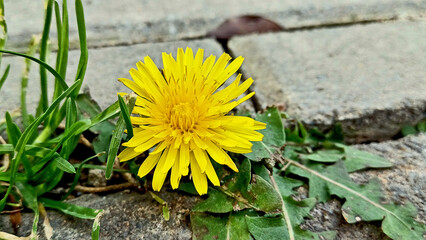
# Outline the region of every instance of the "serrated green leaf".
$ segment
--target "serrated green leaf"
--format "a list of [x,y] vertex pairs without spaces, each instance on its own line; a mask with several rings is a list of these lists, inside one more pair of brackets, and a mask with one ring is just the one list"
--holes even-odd
[[248,158],[253,161],[259,162],[264,158],[270,158],[270,152],[275,152],[274,149],[279,148],[286,142],[286,138],[281,117],[281,115],[277,109],[278,108],[269,108],[263,114],[258,114],[255,118],[256,120],[267,124],[266,129],[258,131],[264,135],[263,142],[253,142],[252,151],[251,153],[243,154]]
[[389,212],[386,214],[382,223],[382,229],[386,235],[394,239],[416,239],[416,237],[420,239],[424,238],[426,230],[426,226],[420,223],[415,221],[414,218],[417,214],[417,209],[410,203],[408,202],[401,206],[391,204],[384,206]]
[[259,176],[254,174],[252,177],[252,182],[249,186],[248,191],[249,197],[247,198],[250,203],[252,202],[255,207],[259,210],[266,212],[264,213],[277,214],[282,213],[281,206],[280,196],[278,194],[270,184],[270,183],[265,180]]
[[[193,183],[194,182],[190,182],[184,181],[179,184],[178,190],[181,191],[182,191],[188,194],[199,196],[198,192],[197,192]],[[213,188],[212,188],[208,191],[210,194],[211,189],[213,189],[213,191],[217,191]],[[134,170],[137,170],[139,167],[139,165],[136,166],[138,167]],[[131,164],[134,163],[133,161]],[[136,173],[138,172],[136,171],[135,171]]]
[[326,149],[324,150],[319,150],[314,153],[305,155],[300,158],[305,159],[306,159],[318,162],[331,163],[336,162],[342,159],[344,155],[345,154],[341,151],[336,149]]
[[286,226],[285,222],[283,218],[278,218],[256,217],[252,217],[246,216],[247,225],[249,232],[253,235],[256,240],[275,240],[275,239],[279,240],[290,239]]
[[200,212],[203,211],[218,213],[230,212],[228,211],[250,208],[270,214],[281,214],[281,198],[270,183],[261,177],[255,174],[251,175],[251,164],[249,160],[245,159],[239,168],[239,172],[233,174],[227,178],[227,182],[217,189],[220,191],[211,191],[212,195],[206,200],[200,203],[193,208]]
[[217,239],[240,240],[247,240],[251,239],[246,223],[245,218],[246,215],[252,215],[254,214],[247,211],[242,211],[240,212],[234,212],[226,215],[220,216],[213,216],[208,214],[202,213],[191,213],[191,223],[193,234],[193,240],[202,239]]
[[243,196],[247,196],[248,187],[250,183],[251,179],[251,163],[249,160],[245,159],[241,164],[239,167],[239,172],[235,173],[230,176],[231,177],[230,181],[228,181],[223,185],[228,191],[233,192],[240,192]]
[[295,228],[295,239],[303,239],[322,240],[335,240],[337,235],[337,232],[335,231],[329,231],[317,232],[313,232],[301,229],[299,226]]
[[254,173],[260,176],[264,179],[268,181],[269,181],[269,171],[265,166],[265,165],[260,162],[252,162],[252,169],[253,173]]
[[[254,236],[256,240],[275,240],[273,239],[281,240],[285,240],[290,239],[286,228],[285,221],[281,218],[254,217],[246,216],[246,220],[249,231]],[[317,232],[312,232],[305,230],[300,229],[297,225],[294,230],[295,235],[295,239],[302,239],[325,240],[334,240],[337,233],[333,231]]]
[[377,155],[368,152],[362,151],[352,147],[347,146],[343,144],[336,143],[335,145],[340,148],[344,149],[344,160],[343,162],[348,172],[352,172],[368,168],[387,168],[393,165],[386,159]]
[[300,239],[296,237],[296,231],[299,234],[303,234],[315,236],[315,233],[306,233],[302,229],[297,229],[299,225],[303,222],[305,217],[310,217],[309,213],[310,211],[316,203],[316,198],[308,198],[301,201],[297,201],[292,198],[293,193],[294,195],[293,188],[299,186],[303,184],[302,182],[279,176],[277,173],[275,176],[271,176],[271,180],[276,188],[279,192],[282,198],[281,200],[283,216],[284,222],[283,223],[284,228],[278,228],[275,230],[279,230],[282,232],[280,235],[288,236],[289,239]]
[[291,195],[294,194],[295,194],[295,191],[293,189],[300,186],[304,184],[302,181],[293,179],[292,178],[282,177],[275,177],[275,181],[280,191],[281,195],[286,197]]
[[192,209],[193,212],[204,212],[221,213],[225,213],[233,211],[233,204],[235,201],[232,197],[228,196],[222,192],[219,191],[213,188],[210,188],[208,192],[208,198],[205,200],[199,203],[195,206]]
[[[317,199],[319,203],[320,202],[325,202],[329,200],[330,196],[326,182],[317,176],[316,175],[293,166],[289,166],[289,171],[297,175],[308,178],[309,182],[309,197],[313,197]],[[308,167],[315,170],[315,171],[320,172],[324,171],[325,167],[324,165],[320,164],[307,164]]]
[[[421,239],[426,228],[413,220],[416,214],[416,209],[409,204],[405,206],[397,206],[389,204],[381,204],[380,201],[382,195],[380,189],[379,181],[374,179],[365,185],[358,185],[352,182],[342,162],[338,162],[334,165],[324,168],[319,167],[318,165],[304,166],[298,163],[294,162],[292,172],[302,176],[308,176],[310,180],[310,188],[313,181],[322,182],[323,189],[322,190],[346,200],[342,207],[342,212],[345,220],[351,223],[362,221],[378,221],[383,220],[382,227],[385,233],[390,237],[394,239]],[[310,177],[315,176],[315,178]]]

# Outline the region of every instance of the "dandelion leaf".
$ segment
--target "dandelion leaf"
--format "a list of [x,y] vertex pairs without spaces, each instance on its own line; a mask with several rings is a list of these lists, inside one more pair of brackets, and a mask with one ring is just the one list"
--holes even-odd
[[204,213],[192,213],[190,217],[194,240],[201,239],[218,239],[241,240],[246,240],[252,239],[248,230],[245,218],[246,215],[253,215],[248,211],[242,211],[238,212],[235,212],[221,216],[214,216]]
[[195,206],[192,209],[193,212],[204,212],[221,213],[225,213],[233,211],[233,209],[234,199],[219,191],[213,188],[210,188],[208,192],[208,198]]
[[384,158],[368,152],[362,151],[352,147],[347,146],[343,144],[336,143],[335,145],[340,148],[344,150],[344,163],[346,168],[348,172],[352,172],[368,168],[385,168],[393,166],[388,160]]
[[[285,222],[283,218],[252,217],[246,215],[246,220],[249,231],[256,240],[275,240],[290,239],[287,228]],[[316,233],[304,230],[297,226],[294,229],[294,235],[295,239],[302,239],[325,240],[330,240],[335,239],[336,232],[332,231],[327,231]]]
[[266,129],[260,130],[258,131],[264,135],[263,142],[253,142],[252,151],[251,153],[243,154],[248,158],[253,161],[258,162],[265,158],[270,158],[270,152],[275,152],[274,149],[279,148],[284,144],[286,139],[282,121],[281,116],[277,108],[269,108],[263,114],[258,114],[255,118],[256,120],[267,124]]
[[[353,223],[361,221],[379,221],[383,220],[382,227],[385,234],[394,239],[422,239],[425,227],[414,221],[417,211],[410,203],[403,206],[399,206],[391,204],[381,204],[381,198],[382,194],[380,190],[380,182],[376,179],[371,180],[368,184],[363,185],[359,185],[351,181],[342,160],[333,165],[328,167],[320,167],[314,164],[306,165],[308,169],[297,168],[292,168],[292,172],[298,175],[308,178],[310,183],[310,197],[316,197],[321,196],[319,189],[312,190],[313,186],[321,186],[321,192],[327,192],[327,195],[335,195],[342,199],[346,199],[342,207],[342,212],[343,216],[348,223]],[[324,196],[321,200],[327,200]]]
[[270,214],[281,214],[281,202],[280,197],[269,182],[255,174],[251,175],[251,165],[249,160],[245,159],[241,165],[239,173],[235,173],[227,177],[227,181],[219,190],[213,191],[209,191],[209,197],[204,201],[196,205],[192,211],[203,212],[220,213],[229,212],[233,210],[238,211],[243,209],[250,208]]

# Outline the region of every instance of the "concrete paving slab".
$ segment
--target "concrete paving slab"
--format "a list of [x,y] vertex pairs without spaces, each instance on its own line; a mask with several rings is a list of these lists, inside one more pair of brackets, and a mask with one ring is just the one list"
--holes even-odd
[[[177,48],[182,48],[191,47],[195,52],[199,48],[203,48],[205,58],[212,54],[219,57],[223,52],[221,46],[213,40],[196,40],[194,41],[180,41],[167,43],[145,44],[94,49],[89,49],[89,61],[83,87],[87,85],[92,96],[100,105],[102,109],[106,108],[117,100],[117,92],[130,92],[130,90],[117,80],[120,77],[130,78],[129,70],[136,67],[136,62],[142,61],[145,56],[149,55],[160,69],[162,65],[161,56],[162,52],[172,53],[175,58],[176,56]],[[0,119],[3,119],[5,111],[12,111],[20,106],[20,80],[24,62],[21,57],[3,57],[2,65],[4,69],[10,62],[11,66],[9,76],[0,92]],[[40,93],[39,82],[39,68],[37,64],[33,63],[29,77],[28,96],[28,111],[34,113],[38,102]],[[74,80],[79,58],[79,51],[70,51],[69,58],[68,73],[67,78],[69,83]],[[49,75],[50,91],[50,99],[53,91],[53,78]],[[54,66],[55,56],[52,54],[50,63]],[[246,106],[249,106],[250,102],[249,100]]]
[[[155,201],[148,193],[142,194],[134,192],[120,192],[103,196],[87,194],[75,199],[68,201],[69,203],[97,209],[104,209],[104,213],[101,219],[100,226],[100,239],[110,240],[119,239],[163,239],[167,240],[178,239],[191,239],[192,232],[189,227],[189,217],[190,209],[199,198],[168,192],[164,192],[158,195],[169,204],[170,212],[170,221],[165,221],[162,216],[162,205]],[[86,220],[73,217],[54,210],[48,210],[47,214],[54,232],[51,239],[91,239],[91,232],[93,220]],[[29,236],[31,232],[32,219],[34,215],[31,213],[23,213],[22,223],[17,234],[19,236]],[[13,229],[7,215],[1,215],[0,220],[0,226],[3,231],[13,233]],[[39,239],[46,239],[43,231],[42,220],[40,220],[39,227]]]
[[297,117],[310,126],[325,127],[338,122],[342,123],[347,137],[355,141],[378,140],[387,139],[395,135],[403,125],[414,123],[424,117],[426,110],[426,74],[424,66],[426,65],[426,46],[426,22],[395,22],[393,23],[360,25],[342,28],[323,29],[290,33],[281,33],[258,35],[237,38],[230,40],[229,47],[235,56],[243,55],[246,59],[242,69],[247,76],[253,76],[256,94],[262,106],[285,103],[289,115]]
[[[148,0],[144,1],[136,0],[91,0],[84,2],[88,40],[90,46],[98,46],[128,44],[157,41],[167,41],[188,38],[194,38],[202,36],[214,29],[227,19],[244,15],[258,15],[272,20],[286,28],[297,28],[301,27],[351,23],[356,22],[384,20],[409,17],[420,17],[426,15],[426,3],[421,0],[372,0],[368,1],[360,0],[307,0],[303,1],[295,0],[281,0],[263,1],[247,0],[229,1],[225,0],[207,1],[200,1],[180,0],[176,1],[160,0]],[[22,49],[26,47],[31,35],[41,33],[44,19],[43,1],[25,0],[5,0],[6,16],[9,28],[9,48],[15,48]],[[78,47],[78,40],[74,12],[74,1],[68,1],[70,20],[70,43],[72,47]],[[52,37],[56,35],[56,27],[52,26]],[[51,42],[55,42],[55,36]]]

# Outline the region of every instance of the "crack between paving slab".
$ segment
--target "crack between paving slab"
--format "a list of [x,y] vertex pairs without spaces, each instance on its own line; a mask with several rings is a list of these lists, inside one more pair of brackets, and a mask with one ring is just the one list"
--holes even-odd
[[[289,32],[289,33],[293,32],[302,31],[307,31],[319,29],[327,29],[345,27],[359,25],[365,25],[377,23],[381,23],[395,21],[401,18],[397,16],[393,16],[388,18],[376,19],[370,19],[354,21],[346,22],[331,23],[327,23],[297,27],[284,28],[280,31],[276,31],[275,33]],[[225,53],[228,53],[233,59],[237,57],[228,46],[229,41],[233,38],[225,39],[213,38],[207,35],[195,37],[182,38],[180,41],[201,40],[210,38],[216,40],[222,47]],[[258,98],[254,95],[251,99],[252,104],[256,112],[261,111],[262,107]],[[244,72],[240,68],[237,72],[238,74],[242,74],[242,79],[247,79]],[[254,90],[253,84],[249,89],[250,92],[253,92]],[[235,35],[238,36],[236,37],[245,35]],[[169,42],[168,40],[164,42]]]
[[[232,58],[233,59],[235,59],[237,56],[229,49],[228,44],[229,40],[227,38],[226,40],[222,39],[217,39],[211,38],[213,39],[221,45],[225,53],[229,54]],[[262,108],[258,98],[255,96],[257,95],[253,95],[250,99],[252,105],[256,113],[262,110]],[[236,73],[242,75],[241,79],[247,79],[244,73],[241,69],[238,69]],[[248,92],[254,92],[253,85],[249,87]]]
[[303,26],[299,27],[292,27],[284,28],[282,32],[293,32],[309,30],[324,29],[337,28],[350,26],[361,25],[365,25],[377,23],[382,23],[395,21],[399,20],[399,16],[391,16],[393,17],[378,19],[369,19],[353,21],[345,22],[338,22],[332,23],[334,22],[320,24]]
[[[400,20],[400,17],[396,16],[386,18],[378,19],[369,19],[353,21],[346,22],[326,23],[296,27],[285,27],[280,31],[276,31],[276,33],[287,32],[292,32],[321,29],[335,28],[351,26],[358,25],[364,25],[377,23],[381,23],[393,21]],[[112,47],[130,46],[135,45],[141,44],[156,43],[168,43],[180,41],[202,40],[207,39],[215,39],[206,33],[205,34],[196,36],[184,37],[177,39],[159,39],[144,41],[126,42],[122,42],[114,44],[109,44],[107,43],[99,45],[93,46],[88,46],[88,49],[98,49]],[[229,53],[230,52],[228,48],[227,43],[232,37],[228,39],[216,39],[222,46],[225,52]],[[16,52],[23,53],[27,50],[27,46],[17,46]],[[70,46],[69,51],[78,51],[80,47]],[[4,53],[3,57],[10,57],[13,55],[5,54]],[[51,52],[57,52],[57,49],[51,49]],[[239,36],[245,36],[243,35],[236,35]]]

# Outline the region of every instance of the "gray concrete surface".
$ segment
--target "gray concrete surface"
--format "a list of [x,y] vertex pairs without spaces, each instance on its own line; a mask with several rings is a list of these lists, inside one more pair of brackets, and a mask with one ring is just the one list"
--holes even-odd
[[323,29],[290,33],[274,33],[235,38],[228,45],[234,56],[243,55],[247,60],[242,68],[246,75],[253,77],[256,94],[262,106],[274,104],[284,104],[289,114],[312,126],[327,126],[341,121],[347,137],[358,141],[387,139],[396,134],[404,124],[412,124],[423,118],[426,111],[426,74],[424,66],[426,65],[426,55],[421,53],[426,51],[426,22],[402,22],[360,25],[341,28]]
[[[160,69],[162,65],[161,56],[162,52],[172,53],[175,58],[178,47],[182,48],[191,47],[195,52],[199,48],[203,48],[205,57],[212,55],[220,56],[223,52],[221,46],[213,40],[195,40],[193,41],[182,41],[163,43],[150,43],[127,46],[111,47],[95,49],[91,49],[89,53],[89,61],[84,82],[84,86],[88,87],[92,96],[99,104],[103,109],[117,101],[117,92],[132,92],[116,79],[120,77],[130,78],[129,72],[130,68],[136,68],[136,62],[142,61],[145,56],[150,56]],[[4,85],[0,91],[0,119],[3,119],[5,111],[12,111],[20,106],[20,99],[21,75],[24,64],[24,60],[19,57],[4,57],[2,63],[3,67],[10,63],[11,67],[10,74]],[[32,63],[28,88],[28,112],[34,112],[38,102],[40,93],[39,66]],[[70,84],[74,80],[80,52],[78,50],[69,52],[69,63],[67,71],[67,80]],[[49,74],[50,92],[50,99],[53,91],[53,78]],[[50,61],[53,67],[56,56],[53,53]]]
[[[421,0],[373,0],[369,1],[357,0],[309,0],[305,1],[293,0],[283,0],[261,1],[249,0],[229,1],[225,0],[209,1],[198,1],[182,0],[178,1],[156,0],[123,0],[119,1],[111,0],[90,0],[84,2],[86,16],[88,41],[90,46],[101,46],[123,44],[132,44],[150,41],[169,41],[203,36],[210,31],[214,29],[227,19],[244,15],[258,15],[272,20],[286,28],[293,28],[367,21],[376,21],[409,17],[414,18],[424,17],[426,12],[426,3]],[[32,34],[38,34],[42,31],[43,15],[43,1],[27,0],[5,0],[6,16],[9,27],[9,48],[25,48]],[[70,0],[69,4],[71,46],[76,48],[78,41],[74,10],[74,1]],[[56,35],[56,27],[52,27],[52,36]]]
[[[178,239],[190,239],[192,233],[188,226],[190,209],[197,198],[193,198],[175,193],[164,192],[158,195],[164,200],[168,202],[170,207],[170,221],[164,221],[162,214],[162,205],[152,199],[148,193],[142,194],[134,192],[120,192],[103,196],[87,194],[75,199],[69,201],[70,203],[98,209],[104,209],[104,214],[101,219],[100,239],[110,240],[121,239],[163,239],[167,240]],[[54,232],[51,239],[90,239],[93,220],[85,220],[66,215],[60,212],[53,210],[48,210],[47,214]],[[22,236],[29,236],[31,232],[33,213],[24,213],[22,223],[17,235]],[[7,215],[0,215],[0,229],[7,232],[14,233]],[[43,233],[42,218],[39,225],[40,227],[39,234],[41,239],[46,239]]]

